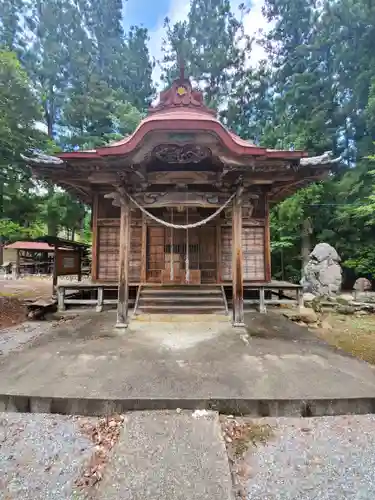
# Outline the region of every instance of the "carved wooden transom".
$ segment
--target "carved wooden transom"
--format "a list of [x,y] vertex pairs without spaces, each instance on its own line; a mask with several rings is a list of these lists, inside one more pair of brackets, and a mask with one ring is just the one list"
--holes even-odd
[[209,158],[213,155],[211,151],[208,147],[192,144],[182,146],[170,144],[168,145],[159,145],[154,148],[152,152],[152,156],[163,162],[178,164],[196,163]]

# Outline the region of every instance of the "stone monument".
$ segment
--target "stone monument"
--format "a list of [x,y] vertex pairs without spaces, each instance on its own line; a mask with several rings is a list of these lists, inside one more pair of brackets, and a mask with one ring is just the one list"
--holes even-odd
[[316,296],[327,296],[331,297],[340,293],[342,282],[342,270],[340,264],[341,260],[336,250],[330,245],[326,243],[318,243],[310,254],[308,263],[303,270],[301,282],[304,292],[311,293]]

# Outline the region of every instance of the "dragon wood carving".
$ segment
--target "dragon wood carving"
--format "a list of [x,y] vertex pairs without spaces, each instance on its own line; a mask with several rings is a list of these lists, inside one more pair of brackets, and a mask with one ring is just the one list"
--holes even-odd
[[182,146],[176,145],[159,145],[154,148],[151,155],[163,162],[170,163],[186,164],[189,163],[197,163],[208,158],[212,156],[212,153],[210,149],[206,147],[197,145],[186,145]]

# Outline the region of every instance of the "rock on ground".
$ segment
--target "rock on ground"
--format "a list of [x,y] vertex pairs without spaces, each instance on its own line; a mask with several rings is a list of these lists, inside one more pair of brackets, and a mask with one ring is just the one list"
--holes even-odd
[[375,456],[373,452],[375,444],[375,416],[369,415],[355,416],[342,416],[299,419],[287,418],[272,418],[253,420],[271,426],[273,434],[265,445],[259,444],[248,452],[244,464],[251,476],[247,483],[247,500],[342,500],[370,500],[375,498]]
[[318,317],[314,310],[311,308],[301,308],[298,310],[286,310],[283,312],[284,316],[293,321],[299,322],[301,321],[304,323],[309,324],[313,324],[317,322],[318,321]]
[[340,264],[340,258],[335,249],[330,245],[326,243],[318,243],[311,253],[309,261],[303,270],[301,282],[303,286],[304,292],[311,293],[317,296],[329,296],[337,294],[340,291],[342,282],[342,272]]
[[360,292],[371,291],[372,289],[372,283],[366,278],[361,277],[363,278],[358,278],[355,282],[353,288],[355,291]]
[[84,464],[90,457],[94,446],[91,440],[82,434],[77,419],[60,415],[5,413],[0,415],[0,498],[10,500],[78,500],[82,498],[79,492],[75,492],[75,482],[80,476]]

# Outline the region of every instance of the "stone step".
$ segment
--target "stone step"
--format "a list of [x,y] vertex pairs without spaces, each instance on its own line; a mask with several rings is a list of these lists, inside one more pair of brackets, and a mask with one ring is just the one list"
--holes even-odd
[[224,323],[228,324],[230,320],[229,316],[222,311],[218,313],[212,313],[206,311],[195,315],[190,313],[185,310],[178,314],[174,312],[170,314],[161,312],[157,314],[143,313],[140,310],[138,315],[132,317],[132,322],[150,323],[150,329],[152,329],[152,323],[165,323],[166,329],[172,323],[182,323],[186,326],[188,324],[196,328],[197,323],[201,329],[203,323]]
[[217,303],[222,305],[223,301],[222,296],[205,296],[201,297],[197,296],[179,296],[181,295],[175,296],[176,295],[171,296],[167,295],[157,296],[159,295],[151,296],[143,296],[141,295],[140,299],[140,303],[146,301],[149,303],[153,302],[154,303],[163,303],[167,302],[174,303],[188,303],[192,304],[197,303]]
[[165,286],[155,285],[145,287],[141,289],[137,311],[137,313],[143,312],[153,314],[157,313],[176,314],[183,313],[200,314],[210,312],[214,313],[216,312],[225,313],[225,303],[222,292],[221,287],[203,286],[191,286],[171,285]]
[[139,305],[137,312],[140,313],[158,313],[167,314],[171,313],[180,314],[186,313],[184,314],[204,314],[217,312],[224,313],[224,309],[222,305],[218,306],[212,305],[199,305],[194,306],[190,304],[190,305],[178,305],[169,304],[162,305]]
[[214,412],[205,412],[195,418],[192,412],[156,412],[136,412],[126,415],[125,425],[117,445],[106,469],[106,473],[99,487],[98,496],[101,500],[233,500],[233,494],[231,476],[225,446],[221,432],[218,414]]
[[190,289],[190,287],[182,288],[176,288],[169,287],[165,288],[145,288],[141,290],[141,295],[173,295],[177,294],[185,296],[193,295],[198,296],[213,295],[222,296],[222,291],[218,288],[214,288]]

